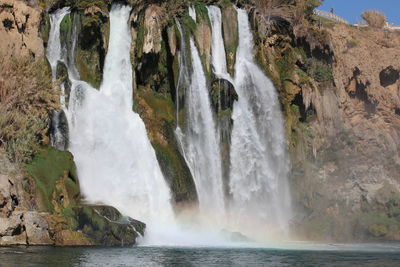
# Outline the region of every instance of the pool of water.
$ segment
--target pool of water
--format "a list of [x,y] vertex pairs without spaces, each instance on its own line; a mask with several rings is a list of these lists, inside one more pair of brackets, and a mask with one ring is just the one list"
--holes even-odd
[[77,266],[380,266],[400,266],[400,244],[378,244],[344,245],[326,244],[321,246],[308,244],[296,249],[239,248],[205,248],[149,247],[113,248],[65,248],[43,247],[15,248],[0,248],[0,266]]

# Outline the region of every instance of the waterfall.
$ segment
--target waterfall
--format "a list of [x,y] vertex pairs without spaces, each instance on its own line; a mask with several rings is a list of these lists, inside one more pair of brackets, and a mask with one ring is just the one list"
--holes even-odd
[[189,12],[189,16],[196,22],[197,22],[196,13],[196,11],[194,7],[193,6],[189,6],[188,10]]
[[224,78],[230,80],[229,75],[227,71],[226,54],[222,34],[222,18],[220,8],[213,6],[208,6],[208,12],[212,28],[212,59],[213,71],[216,76],[220,78]]
[[253,54],[253,39],[246,10],[237,9],[238,13],[239,39],[239,46],[237,52],[235,70],[236,75],[234,83],[239,99],[234,105],[233,112],[234,125],[232,132],[230,183],[231,204],[230,202],[231,222],[233,226],[241,227],[237,230],[247,230],[246,234],[251,234],[260,237],[263,233],[267,235],[287,230],[291,212],[289,192],[287,178],[289,170],[289,161],[287,153],[287,144],[281,111],[276,91],[272,83],[256,64]]
[[[225,208],[223,191],[221,161],[220,155],[218,135],[213,117],[206,79],[199,53],[192,37],[190,37],[190,53],[192,61],[192,72],[188,72],[188,63],[186,60],[186,46],[184,38],[182,38],[181,51],[179,80],[186,90],[186,99],[185,104],[187,111],[187,121],[184,133],[178,125],[176,131],[177,138],[194,179],[199,200],[200,212],[206,217],[214,223],[221,223],[225,213]],[[178,25],[182,37],[184,35],[179,23]],[[178,88],[182,85],[178,83]]]
[[[170,191],[163,176],[154,151],[148,138],[144,123],[137,113],[133,112],[132,66],[130,61],[131,35],[128,23],[131,7],[113,4],[110,14],[110,37],[104,68],[103,79],[99,91],[80,79],[74,63],[77,30],[75,24],[72,33],[72,46],[66,50],[60,42],[60,23],[70,9],[64,8],[51,15],[51,31],[47,54],[55,80],[58,62],[64,62],[67,67],[71,86],[68,107],[63,107],[68,122],[69,138],[69,150],[73,153],[78,172],[82,194],[87,202],[112,205],[124,214],[143,221],[148,225],[144,244],[171,245],[210,245],[227,244],[218,231],[224,228],[253,236],[271,231],[276,227],[287,229],[290,212],[290,201],[287,182],[289,166],[283,122],[276,92],[271,82],[257,66],[252,52],[253,44],[247,13],[238,9],[239,31],[239,44],[235,68],[236,78],[231,78],[227,71],[226,58],[222,34],[221,11],[216,7],[208,7],[212,30],[212,65],[215,76],[232,81],[239,96],[239,101],[234,104],[232,140],[230,159],[229,202],[224,198],[219,133],[213,115],[206,76],[198,50],[192,37],[184,39],[185,33],[177,21],[177,26],[182,36],[179,54],[180,72],[176,90],[177,100],[177,114],[179,110],[179,95],[185,96],[186,122],[182,130],[178,126],[176,130],[177,138],[194,179],[199,200],[200,212],[199,220],[203,220],[219,230],[211,231],[201,223],[193,228],[182,224],[175,219],[170,200]],[[191,16],[195,17],[195,10],[191,7]],[[229,220],[225,219],[229,212]]]
[[62,52],[62,46],[60,40],[60,25],[65,15],[70,14],[70,10],[67,6],[63,8],[58,10],[50,15],[50,19],[51,29],[49,35],[48,46],[47,50],[46,55],[51,67],[52,73],[53,81],[56,79],[58,62],[62,60],[63,56]]
[[70,143],[69,150],[73,153],[78,172],[82,194],[86,201],[93,203],[102,203],[116,207],[124,214],[148,223],[147,233],[152,234],[152,222],[157,221],[161,223],[173,221],[173,213],[170,201],[170,192],[162,174],[153,149],[147,136],[145,126],[139,115],[132,111],[133,102],[132,97],[132,68],[130,60],[131,36],[128,23],[131,8],[127,6],[113,5],[110,14],[110,35],[109,46],[105,61],[103,80],[99,91],[85,82],[73,79],[68,112],[70,135]]
[[[62,46],[60,40],[60,25],[63,19],[66,15],[70,13],[70,9],[67,7],[58,10],[50,15],[50,19],[51,29],[49,34],[48,47],[46,52],[46,56],[49,62],[51,69],[52,74],[52,78],[53,84],[57,79],[57,67],[58,63],[63,61],[65,51]],[[68,126],[67,119],[65,115],[65,86],[62,82],[56,90],[60,90],[60,98],[61,110],[56,110],[52,112],[51,119],[50,135],[51,145],[56,148],[60,150],[65,150],[68,145]]]
[[225,208],[223,191],[221,161],[218,135],[213,117],[208,89],[205,75],[198,50],[194,43],[193,38],[190,38],[190,46],[193,70],[191,78],[191,83],[188,89],[186,101],[188,113],[187,124],[187,132],[185,136],[186,155],[194,178],[199,199],[200,211],[210,215],[212,217],[222,219],[224,215]]

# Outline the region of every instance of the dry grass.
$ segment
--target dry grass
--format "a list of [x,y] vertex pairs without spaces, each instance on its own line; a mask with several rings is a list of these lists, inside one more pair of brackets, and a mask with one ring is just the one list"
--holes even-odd
[[367,10],[369,11],[365,11],[361,16],[367,23],[370,27],[377,28],[383,28],[386,24],[386,20],[387,22],[386,16],[382,13],[378,11],[374,10]]
[[321,0],[253,0],[256,9],[265,17],[269,20],[272,19],[283,19],[293,24],[302,23],[304,19],[306,19],[312,15],[313,9],[321,4]]
[[49,115],[50,111],[58,107],[58,101],[59,97],[52,88],[50,71],[45,61],[32,62],[29,58],[21,59],[6,59],[6,57],[0,56],[0,148],[5,150],[10,160],[14,162],[26,162],[31,158],[47,134],[49,122]]

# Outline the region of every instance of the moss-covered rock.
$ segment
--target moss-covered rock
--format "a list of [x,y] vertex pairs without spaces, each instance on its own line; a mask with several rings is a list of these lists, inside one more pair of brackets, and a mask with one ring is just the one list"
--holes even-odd
[[196,3],[195,7],[197,19],[197,23],[196,28],[194,32],[194,39],[200,55],[200,57],[204,67],[206,75],[210,81],[211,73],[211,48],[212,36],[211,25],[206,6],[204,3]]
[[174,133],[176,125],[174,104],[169,95],[158,93],[144,88],[140,88],[135,96],[137,104],[135,108],[145,123],[149,138],[156,152],[157,158],[160,164],[161,169],[170,186],[175,202],[180,203],[196,202],[197,196],[193,178],[183,156],[182,156]]
[[[76,204],[79,200],[79,184],[75,165],[71,153],[64,151],[60,151],[50,147],[44,149],[38,153],[32,161],[26,167],[28,174],[34,179],[37,190],[36,196],[37,200],[36,204],[38,210],[43,211],[52,212],[61,211],[61,207],[65,207],[63,201],[66,200],[72,205]],[[57,192],[67,192],[67,195],[57,194]],[[65,190],[60,189],[61,185],[59,184],[64,184]]]
[[144,235],[145,224],[127,217],[123,217],[115,208],[108,206],[81,206],[75,208],[74,211],[76,215],[78,225],[77,229],[91,238],[95,244],[106,246],[124,246],[136,244],[136,240],[140,235]]

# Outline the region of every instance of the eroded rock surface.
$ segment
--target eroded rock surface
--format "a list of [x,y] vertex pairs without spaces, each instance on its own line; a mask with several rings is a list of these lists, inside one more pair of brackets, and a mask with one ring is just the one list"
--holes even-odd
[[24,1],[10,0],[0,0],[0,34],[1,38],[0,47],[1,52],[10,56],[30,56],[40,58],[44,55],[43,41],[40,36],[39,29],[41,18],[41,9],[37,7],[29,7]]

